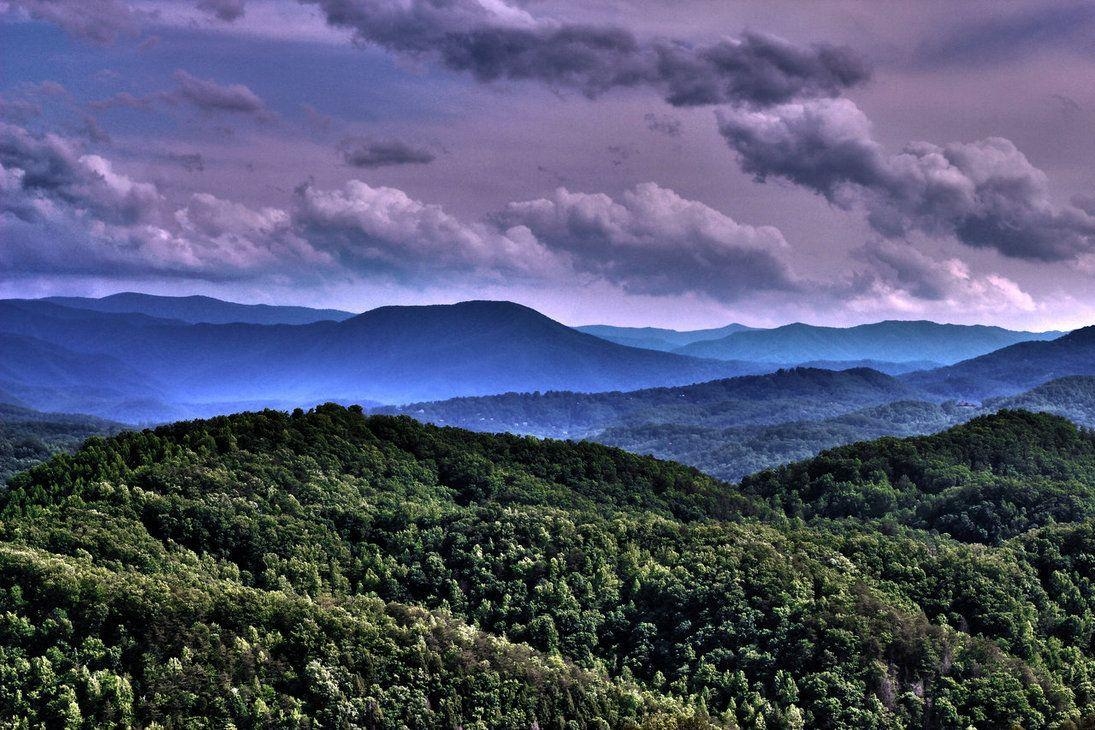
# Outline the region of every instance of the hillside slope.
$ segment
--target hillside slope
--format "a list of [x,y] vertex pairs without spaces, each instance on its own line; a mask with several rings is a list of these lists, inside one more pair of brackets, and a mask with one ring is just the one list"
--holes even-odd
[[1012,395],[1058,378],[1081,375],[1095,375],[1095,326],[1076,330],[1055,340],[1043,342],[1024,342],[938,370],[910,374],[904,378],[911,385],[942,395],[975,399]]
[[606,428],[625,424],[668,423],[713,427],[780,423],[793,420],[824,418],[868,406],[916,397],[917,392],[897,379],[869,369],[838,371],[799,368],[772,373],[718,380],[686,386],[585,394],[569,392],[515,393],[476,398],[460,398],[383,409],[379,412],[402,413],[427,422],[490,432],[506,431],[540,436],[578,438],[590,436]]
[[905,439],[887,438],[845,446],[822,453],[818,457],[747,477],[742,483],[743,492],[763,498],[771,504],[796,516],[894,520],[925,529],[939,530],[966,541],[995,543],[1047,524],[1083,521],[1095,516],[1095,434],[1079,430],[1074,424],[1057,416],[1019,411],[1005,411],[977,418],[939,434]]
[[[746,494],[685,468],[594,445],[480,435],[326,406],[312,412],[244,414],[93,441],[74,457],[61,456],[17,478],[0,498],[0,648],[10,669],[0,674],[0,718],[36,725],[188,723],[410,727],[811,727],[1069,727],[1095,712],[1090,636],[1095,624],[1091,585],[1095,530],[1090,521],[1051,524],[1031,514],[1032,533],[989,545],[975,545],[894,523],[876,531],[868,520],[789,522],[758,500],[782,506],[777,494]],[[1045,462],[1047,479],[1088,478],[1092,440],[1052,417],[1013,415],[954,432],[931,452],[932,463],[952,470],[952,488],[977,485],[982,464],[1016,464],[1015,443],[1027,444],[1021,457]],[[915,454],[914,440],[863,446]],[[1074,511],[1085,515],[1090,496],[1081,492]],[[1004,504],[986,492],[987,508]]]

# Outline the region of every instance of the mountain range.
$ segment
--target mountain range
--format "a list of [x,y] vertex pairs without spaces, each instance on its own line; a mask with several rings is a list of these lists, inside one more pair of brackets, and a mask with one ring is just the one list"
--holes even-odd
[[340,321],[354,317],[354,313],[331,309],[318,309],[296,306],[233,303],[205,296],[159,296],[140,293],[126,292],[99,298],[53,296],[41,300],[68,307],[107,313],[131,313],[191,323],[227,324],[234,323],[267,324],[306,324],[322,321]]
[[695,342],[718,339],[734,333],[753,329],[744,325],[733,323],[722,327],[706,329],[682,331],[655,327],[626,327],[606,325],[588,325],[574,327],[578,330],[620,344],[654,350],[671,351]]
[[698,357],[778,363],[802,363],[812,361],[839,361],[872,360],[891,362],[924,361],[947,365],[982,355],[1018,342],[1053,339],[1062,336],[1061,332],[1022,332],[987,326],[942,324],[926,321],[884,321],[845,328],[824,327],[795,323],[771,329],[739,331],[718,339],[698,341],[678,348],[674,352]]
[[995,396],[1012,395],[1054,379],[1077,375],[1095,375],[1095,326],[1078,329],[1055,340],[1024,342],[947,367],[935,370],[909,374],[905,379],[909,384],[933,394],[978,400]]
[[[340,321],[320,321],[307,324],[193,324],[136,313],[107,313],[45,301],[0,300],[0,333],[21,338],[19,360],[0,386],[25,404],[44,410],[78,410],[121,420],[160,420],[261,406],[289,407],[323,401],[396,402],[501,392],[563,389],[595,391],[690,383],[769,369],[764,365],[706,360],[618,345],[571,329],[525,307],[507,302],[469,302],[445,306],[383,307]],[[63,361],[71,372],[64,381],[49,373]]]
[[[341,311],[239,304],[200,297],[175,298],[123,293],[101,299],[0,300],[0,337],[8,356],[0,366],[0,399],[40,410],[77,411],[128,422],[153,422],[261,407],[289,408],[327,401],[356,402],[371,406],[517,393],[547,393],[530,420],[546,435],[589,435],[602,428],[622,426],[619,416],[638,401],[661,412],[649,422],[714,425],[695,413],[696,403],[611,393],[692,385],[742,375],[758,375],[806,362],[828,370],[879,370],[898,376],[885,399],[850,403],[838,410],[828,396],[787,391],[780,404],[769,403],[758,411],[766,424],[823,418],[893,400],[975,400],[1018,393],[1058,376],[1095,373],[1095,338],[1082,331],[1054,340],[1024,342],[942,369],[930,369],[934,361],[946,361],[999,344],[1054,335],[920,322],[884,322],[845,329],[793,325],[769,330],[740,330],[714,340],[697,341],[671,352],[622,345],[566,326],[524,306],[508,302],[471,301],[452,305],[382,307],[355,316]],[[760,424],[717,385],[694,390],[726,411],[717,426]],[[521,412],[506,415],[488,406],[499,427],[529,431]],[[732,360],[692,357],[715,346],[723,358],[731,342],[750,359]],[[474,426],[474,402],[453,421]],[[672,336],[671,330],[636,329],[645,335]],[[720,334],[711,330],[675,334],[687,338]],[[588,415],[594,404],[612,418]],[[574,394],[609,393],[575,400]]]

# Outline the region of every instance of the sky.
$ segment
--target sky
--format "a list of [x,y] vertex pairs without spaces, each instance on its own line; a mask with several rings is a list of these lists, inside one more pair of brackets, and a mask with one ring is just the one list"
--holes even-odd
[[924,319],[1036,329],[1065,329],[1095,323],[1095,7],[1087,2],[728,2],[699,0],[0,0],[0,296],[90,295],[130,291],[341,308],[496,299],[519,301],[567,323],[702,327],[737,322],[763,327],[798,321],[839,326],[889,319]]

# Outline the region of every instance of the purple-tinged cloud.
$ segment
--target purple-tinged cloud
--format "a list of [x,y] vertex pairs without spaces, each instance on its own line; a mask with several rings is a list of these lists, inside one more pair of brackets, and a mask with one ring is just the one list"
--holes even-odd
[[8,0],[9,6],[23,10],[33,19],[53,23],[72,36],[88,42],[100,45],[109,45],[121,36],[132,36],[138,33],[143,22],[149,18],[150,14],[136,9],[123,0]]
[[262,99],[246,86],[241,84],[222,85],[213,80],[200,78],[180,69],[175,72],[173,77],[179,86],[173,98],[186,102],[203,111],[247,114],[266,117],[269,113]]
[[869,72],[861,60],[847,48],[819,45],[805,48],[763,34],[747,33],[740,38],[701,46],[670,40],[643,41],[624,28],[549,21],[536,18],[523,9],[500,2],[413,0],[397,3],[380,0],[300,0],[320,7],[330,25],[353,30],[356,40],[419,58],[432,58],[451,70],[468,72],[484,83],[501,79],[540,82],[554,87],[575,89],[591,98],[614,88],[652,87],[674,106],[740,103],[767,105],[804,97],[833,96],[868,79]]
[[558,268],[553,256],[525,230],[506,231],[487,224],[464,222],[446,212],[442,207],[415,200],[399,189],[374,186],[352,179],[341,190],[324,190],[305,185],[299,190],[296,220],[303,235],[321,250],[331,253],[349,269],[359,272],[393,276],[404,281],[427,273],[434,277],[440,274],[457,275],[475,271],[490,275],[548,275]]
[[224,22],[232,22],[243,16],[245,12],[245,0],[198,0],[197,5],[198,9]]
[[962,312],[1029,311],[1036,309],[1034,299],[1013,281],[999,274],[974,275],[967,264],[958,258],[938,260],[911,246],[887,240],[873,240],[854,252],[853,256],[867,264],[867,268],[856,272],[842,291],[839,287],[831,291],[836,302],[858,302],[869,307],[883,305],[893,309],[915,311],[922,302],[938,303]]
[[[317,6],[331,26],[352,30],[355,40],[419,59],[432,59],[448,69],[466,72],[481,81],[509,80],[539,82],[555,88],[573,89],[592,97],[617,88],[650,88],[676,106],[740,103],[763,106],[804,98],[831,97],[865,81],[870,73],[861,59],[847,48],[823,44],[804,47],[771,36],[749,32],[738,38],[700,45],[671,39],[643,40],[624,27],[590,25],[535,17],[524,9],[498,0],[483,3],[478,0],[297,0],[303,4]],[[123,0],[91,0],[86,4],[63,0],[13,0],[35,17],[55,22],[74,34],[98,42],[110,42],[124,27],[134,32],[145,15]],[[183,82],[199,99],[208,99],[228,110],[247,103],[240,94],[219,94],[194,77]],[[198,0],[198,8],[228,22],[243,14],[243,0]]]
[[112,140],[109,134],[93,116],[87,115],[83,115],[80,131],[85,138],[92,143],[101,144],[110,144]]
[[101,111],[119,108],[142,110],[150,109],[155,100],[155,96],[143,96],[139,97],[129,92],[119,92],[108,98],[95,100],[88,102],[88,108],[98,111]]
[[205,169],[205,161],[203,156],[199,153],[167,153],[166,158],[182,167],[186,172],[203,172]]
[[10,99],[0,94],[0,119],[8,120],[13,122],[24,123],[33,118],[41,115],[42,109],[40,105],[25,99]]
[[109,161],[97,155],[85,155],[74,142],[54,134],[37,136],[18,126],[0,122],[0,163],[9,174],[18,177],[20,194],[0,202],[0,209],[28,220],[37,218],[59,203],[90,211],[99,219],[107,222],[129,224],[149,219],[162,199],[154,185],[134,182],[122,175],[115,173]]
[[375,168],[389,166],[432,163],[437,157],[432,150],[397,139],[377,139],[356,137],[343,140],[338,147],[345,163],[350,166],[360,168]]
[[210,279],[229,279],[292,271],[299,280],[307,279],[316,267],[330,266],[330,258],[296,236],[290,215],[273,208],[253,210],[203,194],[195,194],[184,208],[174,210],[153,184],[130,179],[101,156],[84,154],[78,143],[55,134],[37,135],[14,125],[0,123],[0,237],[6,244],[0,248],[0,268],[8,278],[37,273],[76,273],[114,276],[158,274]]
[[675,138],[680,136],[682,132],[682,123],[680,119],[669,115],[661,115],[653,113],[645,113],[644,120],[648,129],[653,132]]
[[781,177],[825,196],[831,203],[847,209],[862,204],[874,229],[888,238],[899,238],[918,231],[931,235],[950,235],[969,246],[994,249],[1013,258],[1047,261],[1072,260],[1095,249],[1095,218],[1076,206],[1055,206],[1050,199],[1046,175],[1032,164],[1009,140],[996,137],[969,143],[954,143],[941,146],[923,142],[910,143],[899,154],[888,155],[873,137],[868,118],[848,99],[824,99],[777,106],[766,110],[732,109],[718,112],[720,132],[738,156],[742,169],[762,181],[772,177]]
[[604,278],[629,292],[658,295],[695,293],[723,302],[734,301],[749,294],[764,291],[792,291],[800,286],[781,257],[789,248],[778,228],[746,226],[701,203],[683,198],[673,191],[647,182],[625,192],[618,201],[604,194],[574,193],[562,187],[546,198],[512,203],[492,218],[502,229],[527,228],[547,249],[566,255],[574,270]]

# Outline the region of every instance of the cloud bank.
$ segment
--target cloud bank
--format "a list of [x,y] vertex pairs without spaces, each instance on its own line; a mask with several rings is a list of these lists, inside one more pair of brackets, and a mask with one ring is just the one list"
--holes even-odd
[[970,143],[953,143],[941,146],[925,142],[910,143],[897,154],[887,154],[874,138],[868,117],[849,99],[825,99],[792,103],[762,110],[735,108],[718,111],[719,131],[738,156],[742,169],[761,181],[779,177],[814,191],[841,208],[863,207],[873,229],[886,238],[899,239],[918,232],[934,236],[951,236],[970,247],[994,249],[1009,257],[1046,262],[1077,259],[1095,248],[1095,217],[1075,205],[1055,205],[1051,200],[1047,175],[1036,167],[1007,139],[994,137]]

